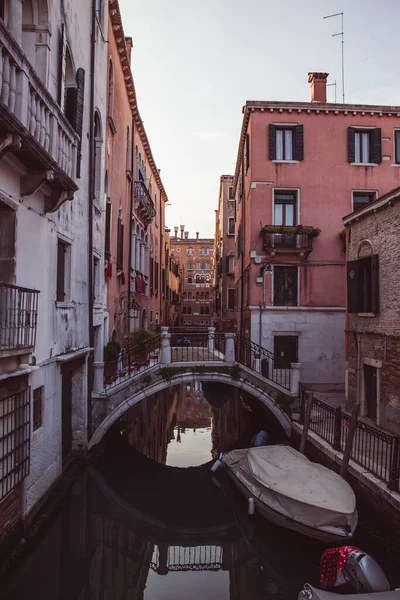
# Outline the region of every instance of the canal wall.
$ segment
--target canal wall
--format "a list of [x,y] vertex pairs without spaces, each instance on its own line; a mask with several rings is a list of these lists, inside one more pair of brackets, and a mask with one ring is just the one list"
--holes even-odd
[[[358,501],[367,506],[372,512],[375,520],[382,526],[382,530],[386,529],[391,537],[395,534],[398,540],[400,535],[400,493],[390,491],[385,483],[360,466],[350,459],[346,479],[354,490]],[[325,466],[339,473],[343,459],[342,452],[334,450],[331,445],[323,440],[313,432],[309,430],[308,434],[305,453],[308,458]],[[294,422],[292,426],[292,434],[291,441],[294,447],[299,448],[303,426]]]

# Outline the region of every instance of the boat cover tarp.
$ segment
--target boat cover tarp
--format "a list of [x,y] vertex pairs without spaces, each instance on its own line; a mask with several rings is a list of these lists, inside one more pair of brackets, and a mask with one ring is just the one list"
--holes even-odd
[[339,527],[351,526],[356,508],[356,502],[353,490],[340,476],[322,465],[309,461],[305,456],[289,446],[281,445],[272,445],[240,450],[234,450],[224,455],[223,462],[249,491],[251,495],[281,514],[306,525],[317,528],[330,526]]

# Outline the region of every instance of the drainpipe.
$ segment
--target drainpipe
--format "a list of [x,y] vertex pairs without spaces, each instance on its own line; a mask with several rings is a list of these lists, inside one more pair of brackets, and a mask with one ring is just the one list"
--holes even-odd
[[[162,193],[159,194],[160,207],[159,211],[160,221],[160,228],[159,226],[160,234],[160,257],[159,280],[160,300],[159,327],[164,323],[165,315],[163,309],[162,311],[163,305],[163,301],[162,278],[162,266],[164,258],[163,245],[163,222],[162,203],[161,196],[162,198]],[[164,267],[164,282],[165,280],[165,265]]]
[[243,336],[243,315],[244,311],[243,307],[244,303],[244,266],[245,244],[245,198],[244,177],[244,173],[243,158],[242,160],[241,176],[242,182],[242,216],[242,246],[241,269],[241,292],[240,325],[240,335]]
[[[89,188],[88,217],[88,296],[89,344],[92,349],[94,345],[93,308],[93,210],[95,163],[94,138],[94,84],[95,62],[95,48],[96,38],[95,34],[96,22],[96,10],[95,3],[93,0],[92,7],[91,42],[90,73],[90,102],[89,135],[89,164],[90,168],[89,175]],[[87,381],[88,395],[87,418],[87,437],[89,442],[92,435],[92,411],[91,400],[93,385],[93,361],[94,363],[93,351],[91,351],[88,358],[88,376]]]
[[128,330],[130,330],[130,318],[131,294],[131,280],[132,258],[132,225],[133,205],[133,201],[135,185],[135,174],[134,167],[135,169],[134,142],[134,125],[135,121],[133,116],[132,118],[131,133],[131,166],[132,180],[130,183],[130,200],[129,223],[129,248],[128,271]]
[[261,334],[262,330],[262,307],[260,303],[259,310],[259,345],[261,348],[262,336]]

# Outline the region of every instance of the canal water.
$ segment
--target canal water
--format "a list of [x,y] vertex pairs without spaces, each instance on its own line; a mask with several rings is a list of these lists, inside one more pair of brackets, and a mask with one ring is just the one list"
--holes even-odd
[[[268,430],[271,442],[283,441],[282,435],[259,403],[232,390],[202,388],[200,383],[195,382],[170,389],[130,409],[108,434],[103,454],[96,462],[79,473],[54,518],[34,547],[0,585],[0,596],[6,600],[167,600],[221,600],[296,599],[303,582],[319,585],[319,560],[326,546],[272,525],[257,515],[248,517],[246,503],[231,486],[221,469],[212,477],[209,469],[221,451],[248,446],[253,436],[261,429]],[[400,586],[400,546],[383,535],[380,525],[365,507],[360,506],[360,522],[354,544],[373,555],[382,565],[393,587]]]

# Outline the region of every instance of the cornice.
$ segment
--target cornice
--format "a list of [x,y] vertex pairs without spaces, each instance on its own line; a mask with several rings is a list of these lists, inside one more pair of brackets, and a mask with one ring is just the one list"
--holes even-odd
[[148,137],[138,109],[136,93],[132,73],[130,66],[123,27],[119,4],[118,0],[109,0],[109,14],[111,21],[114,37],[119,53],[121,66],[124,73],[125,85],[133,117],[135,122],[149,163],[154,177],[160,189],[164,202],[168,202],[168,198],[152,153]]

